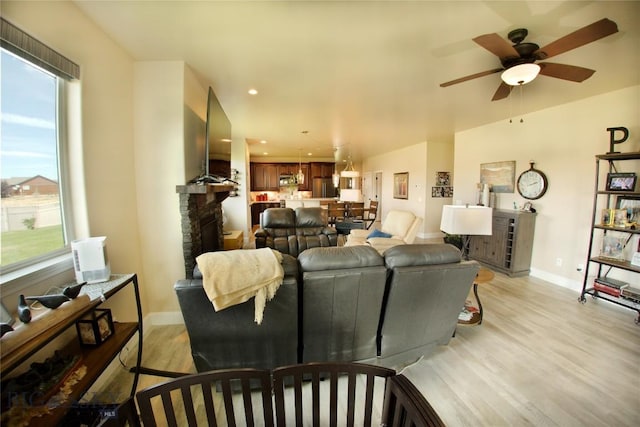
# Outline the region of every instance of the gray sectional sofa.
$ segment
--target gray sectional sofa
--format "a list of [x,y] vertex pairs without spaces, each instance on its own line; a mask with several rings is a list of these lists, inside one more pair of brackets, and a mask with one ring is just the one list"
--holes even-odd
[[186,325],[196,369],[200,372],[216,369],[245,367],[267,369],[294,363],[317,361],[358,361],[393,367],[412,362],[438,345],[447,344],[455,332],[457,318],[479,268],[475,261],[461,261],[460,250],[449,244],[422,244],[418,245],[398,245],[386,251],[383,256],[370,246],[334,247],[320,247],[306,250],[297,257],[283,256],[284,282],[273,299],[266,304],[263,323],[258,326],[254,321],[253,300],[216,312],[202,288],[202,281],[196,272],[194,279],[180,280],[174,286]]

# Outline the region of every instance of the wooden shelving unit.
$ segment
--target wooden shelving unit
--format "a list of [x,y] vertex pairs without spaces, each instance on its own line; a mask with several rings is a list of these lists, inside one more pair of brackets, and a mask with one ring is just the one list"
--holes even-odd
[[[132,371],[134,375],[130,396],[133,396],[137,387],[142,354],[142,315],[137,277],[135,274],[112,275],[108,282],[89,285],[84,286],[80,296],[88,294],[90,302],[75,310],[71,314],[14,349],[1,347],[1,375],[3,381],[11,377],[11,373],[50,342],[71,327],[75,327],[75,322],[91,312],[101,304],[127,286],[132,285],[135,294],[138,322],[114,322],[114,333],[98,346],[82,346],[77,339],[71,340],[61,351],[65,354],[79,354],[81,358],[78,366],[86,366],[86,374],[74,385],[66,402],[77,402],[91,386],[134,335],[138,332],[138,348],[136,366]],[[63,419],[69,408],[68,404],[63,403],[59,406],[52,408],[49,413],[44,416],[32,418],[28,425],[33,426],[46,426],[57,425]],[[103,402],[110,404],[118,402]]]
[[[635,320],[636,324],[640,324],[640,304],[632,300],[605,293],[596,289],[589,279],[590,270],[592,275],[595,270],[595,278],[606,278],[609,273],[616,269],[640,274],[640,266],[633,265],[629,260],[616,259],[600,256],[600,248],[595,241],[613,232],[627,236],[625,245],[629,243],[632,236],[640,234],[640,229],[625,228],[618,226],[611,226],[600,223],[600,214],[602,209],[614,209],[617,204],[617,199],[622,196],[636,198],[640,198],[640,192],[633,191],[613,191],[603,190],[600,182],[601,172],[601,161],[606,162],[608,173],[616,172],[620,161],[640,161],[640,152],[631,152],[629,153],[615,153],[596,155],[596,175],[592,219],[587,261],[586,265],[582,290],[579,299],[581,303],[586,303],[586,295],[590,295],[594,298],[599,298],[635,311],[638,315]],[[638,166],[636,162],[631,169],[633,171],[637,170]]]

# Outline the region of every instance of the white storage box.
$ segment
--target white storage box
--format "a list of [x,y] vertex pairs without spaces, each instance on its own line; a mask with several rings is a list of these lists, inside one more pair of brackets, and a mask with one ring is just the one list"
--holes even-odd
[[106,237],[102,236],[73,241],[71,244],[76,280],[79,283],[86,282],[90,284],[107,281],[110,277],[110,266],[107,254],[106,245]]

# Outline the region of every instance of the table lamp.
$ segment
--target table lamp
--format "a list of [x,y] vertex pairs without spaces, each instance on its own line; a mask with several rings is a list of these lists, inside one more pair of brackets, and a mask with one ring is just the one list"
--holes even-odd
[[440,230],[448,234],[460,235],[462,239],[462,255],[463,259],[468,260],[468,256],[470,236],[475,235],[492,235],[492,208],[480,206],[458,205],[445,205],[443,207]]

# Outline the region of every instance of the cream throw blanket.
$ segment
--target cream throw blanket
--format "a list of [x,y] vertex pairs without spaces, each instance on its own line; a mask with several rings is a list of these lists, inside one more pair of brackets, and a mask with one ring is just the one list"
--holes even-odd
[[260,248],[262,249],[209,252],[196,257],[196,261],[203,276],[203,286],[205,291],[216,311],[245,302],[252,297],[255,297],[255,322],[261,324],[266,301],[271,300],[282,283],[284,276],[284,271],[282,265],[282,253],[268,248]]

